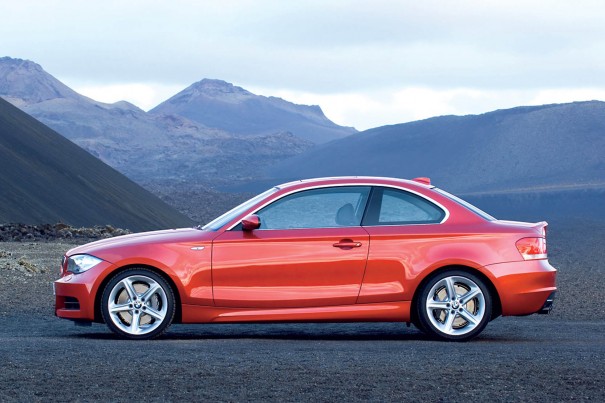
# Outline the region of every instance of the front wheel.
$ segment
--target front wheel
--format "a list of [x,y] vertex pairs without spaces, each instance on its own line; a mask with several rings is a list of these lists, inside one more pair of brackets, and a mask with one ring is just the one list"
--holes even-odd
[[489,290],[483,281],[475,275],[460,270],[449,270],[433,276],[423,287],[416,302],[416,312],[420,329],[431,336],[439,339],[453,341],[464,341],[474,338],[484,329],[490,319],[492,307],[492,301]]
[[109,282],[103,292],[101,300],[101,309],[104,321],[113,332],[125,338],[132,339],[152,339],[162,334],[172,322],[175,314],[175,299],[173,291],[169,284],[159,275],[147,269],[129,269],[115,275]]

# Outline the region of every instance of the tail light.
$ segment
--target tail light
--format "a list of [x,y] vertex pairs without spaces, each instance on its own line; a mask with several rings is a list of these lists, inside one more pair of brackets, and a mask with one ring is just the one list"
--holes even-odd
[[547,258],[546,238],[540,237],[538,238],[522,238],[516,242],[516,246],[518,250],[522,256],[524,260],[545,259]]

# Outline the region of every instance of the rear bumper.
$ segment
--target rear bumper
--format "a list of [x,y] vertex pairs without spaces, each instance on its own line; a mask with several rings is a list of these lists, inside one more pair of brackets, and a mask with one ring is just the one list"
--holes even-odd
[[535,313],[548,313],[552,307],[552,303],[556,290],[556,278],[557,270],[549,264],[548,259],[533,260],[495,264],[486,267],[495,278],[494,283],[499,295],[502,308],[502,316],[508,316],[527,315]]
[[554,301],[556,294],[556,290],[549,295],[541,310],[536,313],[543,314],[549,314],[552,309]]

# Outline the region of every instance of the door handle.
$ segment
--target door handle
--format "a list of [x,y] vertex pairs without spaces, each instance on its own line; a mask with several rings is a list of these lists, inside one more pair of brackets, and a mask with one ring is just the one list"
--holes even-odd
[[342,240],[338,242],[333,244],[334,247],[345,248],[352,248],[361,247],[363,243],[359,242],[355,242],[350,240]]

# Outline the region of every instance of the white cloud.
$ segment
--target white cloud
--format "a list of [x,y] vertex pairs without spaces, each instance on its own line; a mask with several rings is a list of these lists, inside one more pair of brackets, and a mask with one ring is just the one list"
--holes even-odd
[[85,80],[94,77],[98,83],[126,82],[191,83],[207,77],[247,83],[252,85],[318,93],[351,92],[408,87],[451,88],[537,88],[567,86],[605,86],[605,4],[600,0],[565,1],[539,0],[462,0],[458,1],[418,0],[336,0],[332,1],[232,0],[227,2],[183,0],[169,2],[136,0],[129,1],[21,0],[3,1],[2,10],[7,16],[0,25],[3,52],[10,56],[28,58],[40,63],[51,73]]
[[133,104],[146,111],[156,106],[182,90],[185,87],[166,85],[134,83],[128,84],[92,85],[77,85],[73,87],[75,91],[97,101],[108,103],[112,103],[125,100]]
[[565,103],[577,101],[581,101],[596,100],[605,101],[605,88],[560,88],[556,89],[546,89],[538,91],[532,99],[531,98],[530,104],[535,105],[554,103]]

